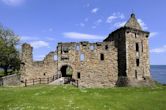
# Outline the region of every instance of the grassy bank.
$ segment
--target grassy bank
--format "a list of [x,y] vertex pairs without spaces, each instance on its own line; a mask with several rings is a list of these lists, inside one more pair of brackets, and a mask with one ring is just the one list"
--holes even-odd
[[165,110],[166,108],[166,86],[161,86],[150,88],[120,88],[98,89],[79,89],[72,86],[66,85],[64,86],[38,86],[30,87],[24,88],[26,87],[6,88],[0,88],[0,110],[75,110],[73,109],[80,110]]

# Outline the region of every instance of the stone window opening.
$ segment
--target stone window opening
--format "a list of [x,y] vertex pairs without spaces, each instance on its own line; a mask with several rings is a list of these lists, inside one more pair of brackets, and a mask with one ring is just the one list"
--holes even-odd
[[139,52],[139,45],[140,44],[136,43],[136,52]]
[[105,50],[108,50],[108,45],[105,45]]
[[100,60],[103,61],[104,61],[104,54],[102,52],[100,55]]
[[136,59],[136,63],[137,67],[141,64],[140,63],[139,59]]
[[81,76],[80,72],[77,72],[77,77],[79,80]]
[[137,80],[137,70],[135,70],[135,77]]
[[90,50],[94,50],[94,45],[91,45],[90,48]]
[[135,32],[135,38],[137,38],[137,34]]
[[82,53],[80,56],[80,61],[84,61],[85,59],[85,55]]
[[45,76],[46,76],[46,73],[42,74]]
[[58,56],[56,55],[54,55],[54,61],[57,61],[58,60]]
[[76,50],[79,51],[80,49],[80,45],[76,45]]

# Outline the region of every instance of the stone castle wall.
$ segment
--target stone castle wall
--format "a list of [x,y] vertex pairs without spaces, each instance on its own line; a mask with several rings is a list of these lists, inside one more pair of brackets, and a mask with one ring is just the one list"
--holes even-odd
[[[63,65],[68,65],[72,67],[73,69],[73,75],[72,77],[79,80],[79,84],[80,86],[91,87],[106,87],[104,86],[110,87],[115,86],[118,76],[117,71],[118,71],[117,64],[117,48],[115,48],[114,43],[115,42],[103,42],[93,43],[83,42],[81,43],[63,43],[58,45],[58,69],[59,73],[61,72],[60,70]],[[67,48],[69,50],[68,53],[63,52],[63,48]],[[104,56],[104,60],[101,60],[100,58],[102,53]],[[83,55],[84,57],[84,59],[79,58]],[[80,74],[80,78],[78,78],[78,73]],[[60,60],[63,59],[64,57],[64,60]]]
[[[79,81],[79,85],[83,87],[112,87],[116,85],[120,86],[135,85],[146,85],[150,84],[151,79],[150,72],[149,53],[148,40],[149,32],[143,31],[141,27],[137,21],[135,15],[131,13],[131,17],[125,25],[125,26],[120,28],[109,34],[109,36],[102,42],[91,43],[87,42],[83,42],[75,43],[77,42],[62,43],[58,43],[57,50],[53,52],[51,52],[45,57],[43,61],[34,62],[32,58],[32,52],[33,48],[28,44],[23,44],[22,49],[22,64],[20,72],[21,72],[21,80],[37,78],[50,77],[57,74],[64,77],[71,77]],[[68,76],[63,74],[67,74],[67,69],[69,69],[72,74]],[[57,60],[54,59],[55,56],[57,56]]]

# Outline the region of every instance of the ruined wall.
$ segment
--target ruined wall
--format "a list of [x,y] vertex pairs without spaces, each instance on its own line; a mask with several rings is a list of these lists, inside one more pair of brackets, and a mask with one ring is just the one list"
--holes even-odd
[[45,57],[43,61],[33,61],[32,50],[34,49],[28,44],[23,44],[22,47],[22,56],[21,54],[22,63],[20,73],[21,71],[21,80],[24,81],[25,79],[29,79],[44,78],[51,77],[57,73],[57,61],[54,61],[54,55],[56,55],[56,52],[51,52]]
[[[73,69],[73,75],[72,77],[79,80],[79,85],[85,87],[111,87],[115,86],[118,76],[117,55],[117,49],[114,44],[114,42],[102,42],[94,43],[83,42],[79,43],[60,43],[58,46],[58,70],[60,74],[61,67],[64,65],[70,65]],[[101,60],[100,58],[102,53],[104,56],[104,60]],[[84,56],[84,60],[81,61],[81,58],[80,58],[83,54]],[[68,50],[68,52],[63,52],[63,50]],[[80,73],[80,78],[78,78],[78,73]]]

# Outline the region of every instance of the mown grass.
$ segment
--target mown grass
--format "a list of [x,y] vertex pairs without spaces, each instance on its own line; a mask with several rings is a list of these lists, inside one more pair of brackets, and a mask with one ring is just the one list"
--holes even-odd
[[61,86],[55,86],[41,85],[43,86],[23,87],[15,87],[11,88],[7,87],[3,88],[2,86],[0,89],[0,110],[166,110],[166,86],[159,86],[148,88],[128,88],[130,87],[123,88],[119,88],[91,89],[79,89],[69,85]]

